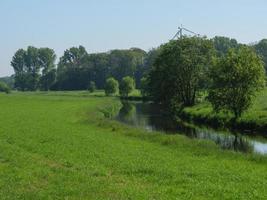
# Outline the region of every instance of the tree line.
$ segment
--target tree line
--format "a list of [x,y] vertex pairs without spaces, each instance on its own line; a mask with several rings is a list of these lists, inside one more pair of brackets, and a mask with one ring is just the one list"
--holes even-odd
[[26,50],[22,49],[18,50],[13,57],[11,64],[15,72],[14,77],[14,89],[25,91],[46,90],[82,90],[87,89],[93,82],[96,88],[101,89],[105,88],[106,79],[113,76],[116,80],[120,81],[127,76],[133,77],[138,88],[140,85],[140,81],[146,69],[145,59],[148,57],[146,52],[137,48],[133,48],[126,50],[114,50],[104,53],[88,54],[86,50],[83,46],[75,47],[65,50],[64,55],[60,57],[56,69],[56,57],[53,49],[43,48],[38,49],[34,47],[29,46]]
[[[106,79],[112,77],[121,82],[124,77],[129,76],[133,78],[137,88],[141,88],[142,83],[142,79],[151,69],[160,51],[160,47],[151,50],[147,52],[138,48],[134,48],[123,50],[112,50],[108,52],[89,54],[83,46],[75,47],[65,50],[64,54],[59,59],[59,61],[56,65],[56,55],[53,49],[47,48],[37,48],[30,46],[26,49],[19,49],[13,56],[11,63],[15,73],[12,77],[3,79],[3,81],[13,88],[23,91],[48,90],[81,90],[88,89],[90,84],[94,83],[96,88],[101,89],[105,89]],[[236,40],[225,37],[220,37],[216,36],[211,41],[219,57],[225,55],[230,48],[235,48],[241,45]],[[266,68],[267,66],[267,40],[263,40],[253,46],[258,54],[263,58]]]
[[159,49],[159,53],[154,62],[153,66],[143,80],[144,87],[143,94],[149,97],[154,101],[164,105],[172,111],[176,111],[181,108],[195,105],[198,101],[198,97],[206,96],[207,99],[211,104],[216,112],[221,111],[230,112],[234,115],[234,119],[239,118],[245,110],[250,107],[257,92],[265,87],[265,65],[263,59],[264,54],[259,54],[264,48],[258,48],[262,43],[251,46],[239,44],[234,40],[223,38],[210,39],[198,37],[183,37],[183,38],[171,41],[163,45]]
[[[236,118],[240,117],[243,112],[251,105],[256,92],[265,86],[265,76],[267,65],[267,39],[264,39],[257,43],[249,45],[240,44],[234,39],[217,36],[211,39],[203,37],[184,37],[180,39],[171,41],[147,52],[138,48],[134,48],[123,50],[112,50],[108,52],[89,54],[83,46],[75,47],[65,50],[63,55],[59,59],[58,65],[55,64],[56,56],[54,50],[49,48],[37,48],[30,46],[25,50],[20,48],[12,58],[11,64],[15,73],[11,78],[3,78],[2,80],[11,85],[16,89],[21,91],[50,90],[82,90],[87,89],[92,92],[96,89],[105,89],[106,95],[112,95],[118,93],[123,97],[128,97],[129,93],[136,87],[140,89],[143,96],[157,102],[165,105],[173,111],[185,106],[193,106],[198,102],[198,98],[206,95],[207,100],[211,103],[215,111],[222,110],[232,112]],[[2,91],[9,92],[6,85],[1,85]]]

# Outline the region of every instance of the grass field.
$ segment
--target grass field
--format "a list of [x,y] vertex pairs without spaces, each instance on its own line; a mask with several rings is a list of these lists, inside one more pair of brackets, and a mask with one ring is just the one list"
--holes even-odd
[[242,117],[232,124],[232,121],[233,115],[228,113],[215,113],[209,103],[205,101],[193,107],[188,108],[184,109],[183,113],[185,116],[193,121],[199,121],[199,122],[217,126],[224,126],[229,127],[234,126],[239,129],[247,129],[254,130],[262,132],[266,132],[267,128],[267,90],[264,90],[256,96],[253,104],[249,110],[244,113]]
[[85,92],[41,92],[37,93],[15,93],[8,95],[0,94],[0,199],[121,199],[267,199],[267,158],[259,155],[248,155],[222,150],[211,142],[190,139],[179,135],[170,136],[159,133],[150,133],[120,124],[104,117],[100,111],[108,107],[115,107],[119,105],[119,101],[114,98],[102,97],[102,93],[89,94]]

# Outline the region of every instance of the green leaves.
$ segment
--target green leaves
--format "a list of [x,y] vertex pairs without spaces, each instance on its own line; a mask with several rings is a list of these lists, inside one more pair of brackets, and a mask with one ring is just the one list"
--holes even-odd
[[[19,49],[15,54],[12,59],[11,64],[14,69],[15,73],[15,87],[20,90],[25,91],[23,90],[28,90],[33,91],[39,88],[42,89],[48,90],[55,80],[55,61],[56,57],[53,49],[45,48],[38,49],[34,47],[30,46],[26,49],[28,50]],[[40,74],[40,69],[42,69],[42,74]],[[53,71],[53,75],[51,74]]]
[[119,91],[120,95],[123,97],[128,97],[129,93],[131,93],[135,88],[135,82],[133,78],[128,76],[127,76],[123,78],[120,84]]
[[11,92],[11,90],[9,86],[5,83],[4,82],[0,82],[0,92],[5,92],[7,94]]
[[117,93],[118,91],[119,84],[117,80],[112,77],[111,77],[106,80],[105,93],[108,97],[109,96]]
[[151,71],[148,77],[148,88],[150,95],[155,101],[163,103],[168,105],[173,104],[179,104],[181,103],[186,106],[190,106],[195,104],[195,98],[198,91],[201,87],[201,80],[203,80],[204,73],[210,64],[214,51],[213,46],[211,41],[203,38],[194,37],[190,38],[185,37],[176,41],[172,41],[160,47],[160,53],[155,60],[153,69]]
[[257,91],[261,90],[265,85],[265,72],[261,58],[249,47],[243,46],[238,49],[230,49],[225,57],[220,58],[215,66],[210,70],[210,75],[212,82],[209,92],[208,100],[211,102],[215,111],[226,110],[232,112],[236,118],[240,117],[242,113],[250,107],[252,103],[252,100]]

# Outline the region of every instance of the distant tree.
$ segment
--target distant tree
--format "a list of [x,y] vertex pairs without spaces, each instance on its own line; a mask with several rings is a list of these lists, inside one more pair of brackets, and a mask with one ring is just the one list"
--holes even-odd
[[133,76],[136,69],[134,64],[134,60],[132,54],[127,50],[113,50],[110,52],[109,59],[109,64],[111,69],[110,71],[112,76],[119,81],[121,81],[124,76]]
[[[97,88],[104,89],[107,77],[113,77],[117,80],[121,81],[123,77],[128,76],[134,77],[138,86],[140,86],[140,80],[146,70],[144,62],[146,56],[146,52],[141,49],[135,48],[128,49],[124,50],[120,50],[116,49],[108,52],[102,53],[98,53],[88,54],[83,46],[73,47],[69,49],[65,50],[64,55],[60,59],[56,73],[56,82],[53,86],[53,89],[66,90],[80,90],[87,89],[88,85],[88,79],[95,82]],[[44,76],[40,82],[44,82],[42,80],[48,76]],[[48,77],[52,78],[55,76],[50,76]]]
[[88,90],[92,93],[96,90],[96,85],[94,81],[90,81],[90,82],[88,86]]
[[13,67],[15,74],[15,80],[14,87],[18,89],[24,91],[27,87],[26,80],[27,76],[26,78],[27,73],[26,69],[25,62],[26,51],[22,49],[19,49],[15,54],[12,59],[11,64],[12,68]]
[[221,36],[217,36],[212,39],[212,40],[218,56],[220,57],[226,55],[226,53],[227,53],[229,49],[234,48],[236,48],[240,46],[240,44],[238,44],[237,40],[226,37]]
[[260,58],[251,48],[244,46],[238,49],[233,49],[229,50],[226,56],[219,59],[218,64],[211,69],[210,75],[212,80],[212,84],[209,92],[208,99],[211,103],[215,111],[225,110],[233,113],[236,119],[240,117],[244,111],[248,109],[251,106],[253,97],[254,97],[257,91],[264,87],[265,83],[265,73],[262,60]]
[[108,96],[115,94],[118,92],[119,84],[117,80],[112,77],[111,77],[107,79],[106,82],[105,90],[105,94]]
[[262,40],[255,45],[254,44],[254,48],[255,48],[257,53],[259,54],[257,55],[260,55],[264,62],[265,69],[267,70],[267,39],[264,39]]
[[135,88],[135,82],[133,78],[128,76],[127,76],[123,78],[120,84],[119,91],[120,95],[123,97],[128,97],[128,96]]
[[10,94],[11,90],[9,86],[5,83],[4,82],[0,82],[0,92],[4,92],[8,94],[9,92]]
[[88,83],[88,77],[90,77],[90,72],[89,74],[91,67],[92,67],[88,61],[88,54],[86,50],[83,46],[79,46],[77,49],[77,47],[73,47],[69,49],[65,50],[64,54],[60,59],[59,64],[58,62],[57,77],[57,82],[59,89],[66,90],[76,90],[87,89]]
[[134,60],[135,70],[133,78],[135,79],[135,84],[137,88],[140,88],[141,84],[141,79],[144,75],[146,71],[145,61],[146,55],[147,57],[147,52],[141,49],[137,48],[131,48],[130,50],[133,56]]
[[27,90],[34,91],[38,89],[40,76],[40,69],[41,67],[39,61],[39,50],[36,48],[32,46],[29,46],[25,55],[25,59],[24,60],[27,74],[26,79]]
[[153,66],[157,57],[158,57],[160,53],[160,49],[162,48],[154,48],[152,49],[147,53],[144,61],[143,75],[144,77],[146,71],[147,73]]
[[144,60],[142,67],[140,67],[137,73],[141,74],[140,75],[140,79],[139,81],[137,77],[135,78],[136,82],[136,87],[142,90],[143,85],[144,81],[144,79],[142,84],[142,80],[145,76],[146,78],[148,74],[152,68],[154,64],[156,59],[158,56],[160,52],[160,48],[154,48],[149,51],[148,52],[145,57]]
[[[38,49],[34,47],[30,46],[26,49],[28,50],[19,49],[15,54],[12,59],[11,64],[15,72],[15,76],[14,77],[15,81],[14,85],[17,89],[22,91],[27,90],[34,91],[40,88],[46,90],[48,90],[50,86],[54,83],[55,79],[55,60],[56,56],[53,50],[48,48],[44,48]],[[42,74],[39,73],[42,68]]]
[[26,51],[22,49],[19,49],[15,54],[12,59],[11,64],[15,72],[15,86],[16,88],[24,91],[25,90],[32,90],[32,91],[37,89],[39,80],[39,76],[40,66],[38,60],[38,49],[34,47],[30,46],[29,46]]
[[0,82],[3,82],[7,84],[9,88],[14,88],[15,78],[15,76],[13,75],[11,76],[1,77],[0,80]]
[[148,89],[149,91],[148,86],[148,82],[147,77],[143,77],[141,80],[141,86],[140,87],[141,95],[144,97],[148,96]]
[[89,54],[87,61],[87,66],[91,66],[92,67],[87,67],[89,75],[88,74],[89,79],[95,82],[97,88],[102,89],[106,88],[105,87],[106,78],[109,76],[110,72],[109,59],[109,55],[106,53],[96,53],[94,54]]
[[206,74],[205,73],[211,63],[214,52],[212,41],[204,38],[194,37],[191,38],[185,37],[184,38],[170,42],[160,47],[160,53],[156,58],[153,66],[147,78],[148,84],[148,93],[154,100],[154,101],[162,103],[170,107],[175,106],[178,104],[182,104],[185,106],[191,106],[195,104],[197,94],[200,88],[200,82]]
[[55,83],[56,76],[56,72],[55,65],[56,55],[53,49],[45,48],[40,48],[39,51],[39,61],[42,72],[40,79],[40,88],[43,90],[49,90],[51,86]]
[[139,80],[137,81],[139,82],[142,76],[139,72],[141,72],[143,67],[144,57],[145,59],[146,52],[140,49],[134,48],[127,50],[112,50],[109,55],[109,57],[110,75],[111,75],[119,81],[121,81],[123,77],[128,76],[135,77]]
[[40,89],[46,91],[50,90],[53,85],[55,84],[56,80],[56,69],[51,69],[51,70],[45,73],[44,72],[40,78]]

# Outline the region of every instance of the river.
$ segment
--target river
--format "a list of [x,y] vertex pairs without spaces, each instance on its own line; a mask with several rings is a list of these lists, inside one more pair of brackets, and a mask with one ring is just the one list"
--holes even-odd
[[145,129],[149,131],[159,131],[163,132],[167,134],[181,134],[186,136],[192,139],[199,139],[210,140],[214,142],[223,149],[227,149],[245,153],[267,154],[267,139],[261,136],[251,136],[246,133],[242,133],[227,131],[220,131],[213,129],[209,127],[193,125],[182,121],[177,122],[173,120],[168,116],[166,116],[160,106],[151,103],[147,103],[130,101],[123,101],[122,106],[118,114],[115,119],[123,123],[133,126]]

